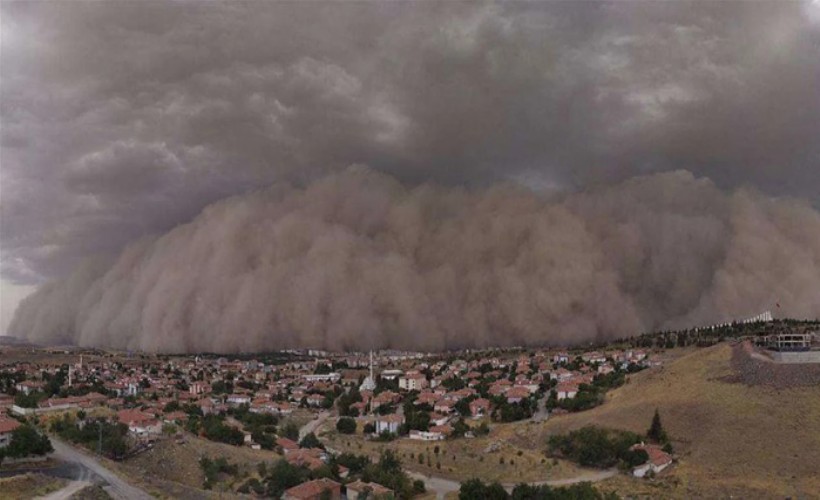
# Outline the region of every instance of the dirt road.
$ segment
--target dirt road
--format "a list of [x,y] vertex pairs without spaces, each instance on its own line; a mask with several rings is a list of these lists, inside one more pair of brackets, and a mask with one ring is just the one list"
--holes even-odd
[[52,436],[51,441],[55,450],[52,457],[68,462],[78,463],[108,484],[108,487],[104,488],[113,498],[124,500],[150,500],[154,498],[142,490],[129,484],[104,466],[93,456],[76,449],[64,442]]
[[85,481],[72,481],[63,488],[44,496],[36,497],[36,500],[66,500],[72,498],[70,497],[87,486],[91,485],[92,483]]
[[331,414],[329,411],[323,411],[314,419],[310,421],[301,428],[299,432],[299,440],[303,439],[308,433],[313,433],[328,419]]

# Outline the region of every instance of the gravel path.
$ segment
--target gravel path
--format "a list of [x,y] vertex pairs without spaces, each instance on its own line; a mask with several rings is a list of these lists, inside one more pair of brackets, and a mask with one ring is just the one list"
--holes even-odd
[[94,457],[81,451],[76,449],[55,437],[51,436],[51,441],[55,451],[53,455],[56,458],[68,462],[78,463],[99,477],[109,485],[105,490],[114,498],[124,500],[152,500],[152,497],[140,489],[131,485],[122,479],[116,474],[105,467]]
[[36,497],[39,500],[67,500],[73,495],[92,483],[85,481],[72,481],[63,488],[44,496]]

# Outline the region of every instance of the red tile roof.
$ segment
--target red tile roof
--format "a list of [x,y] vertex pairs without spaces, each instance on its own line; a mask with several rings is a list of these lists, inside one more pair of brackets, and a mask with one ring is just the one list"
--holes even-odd
[[326,478],[319,479],[306,482],[291,488],[285,491],[283,496],[287,498],[308,499],[318,498],[325,490],[335,491],[340,492],[341,484]]
[[11,419],[0,419],[0,434],[9,433],[13,431],[21,425],[18,421]]

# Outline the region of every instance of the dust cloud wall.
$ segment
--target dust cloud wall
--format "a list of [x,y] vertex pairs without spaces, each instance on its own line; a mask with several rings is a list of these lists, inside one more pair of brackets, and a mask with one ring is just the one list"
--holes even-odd
[[706,179],[681,171],[637,177],[616,185],[553,197],[507,183],[474,189],[443,187],[431,184],[408,186],[383,173],[356,166],[301,187],[282,184],[212,204],[190,222],[163,234],[133,242],[112,262],[88,261],[65,279],[45,284],[19,306],[9,332],[40,343],[71,342],[79,345],[166,352],[230,352],[312,347],[336,350],[382,348],[433,350],[468,347],[574,344],[640,333],[655,329],[708,324],[750,316],[780,303],[780,316],[820,317],[820,214],[806,201],[770,198],[748,188],[725,192]]

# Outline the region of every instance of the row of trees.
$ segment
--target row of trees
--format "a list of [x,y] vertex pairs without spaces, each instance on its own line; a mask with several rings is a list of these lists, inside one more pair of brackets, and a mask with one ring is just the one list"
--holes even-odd
[[619,498],[614,492],[602,493],[591,484],[586,482],[563,487],[551,487],[547,485],[534,486],[526,484],[517,484],[509,494],[499,482],[485,483],[479,479],[471,479],[461,484],[459,492],[459,500],[466,500],[482,499],[487,500],[606,500]]
[[262,480],[250,480],[240,488],[240,492],[253,492],[278,499],[287,489],[312,479],[329,478],[338,481],[344,481],[339,476],[339,466],[343,466],[350,470],[347,480],[361,479],[366,482],[375,482],[393,490],[398,498],[410,498],[425,491],[423,480],[412,481],[402,469],[401,460],[391,451],[387,450],[382,453],[376,463],[366,456],[346,453],[331,458],[327,464],[312,471],[304,467],[294,466],[282,458],[269,467],[262,463],[259,470]]

